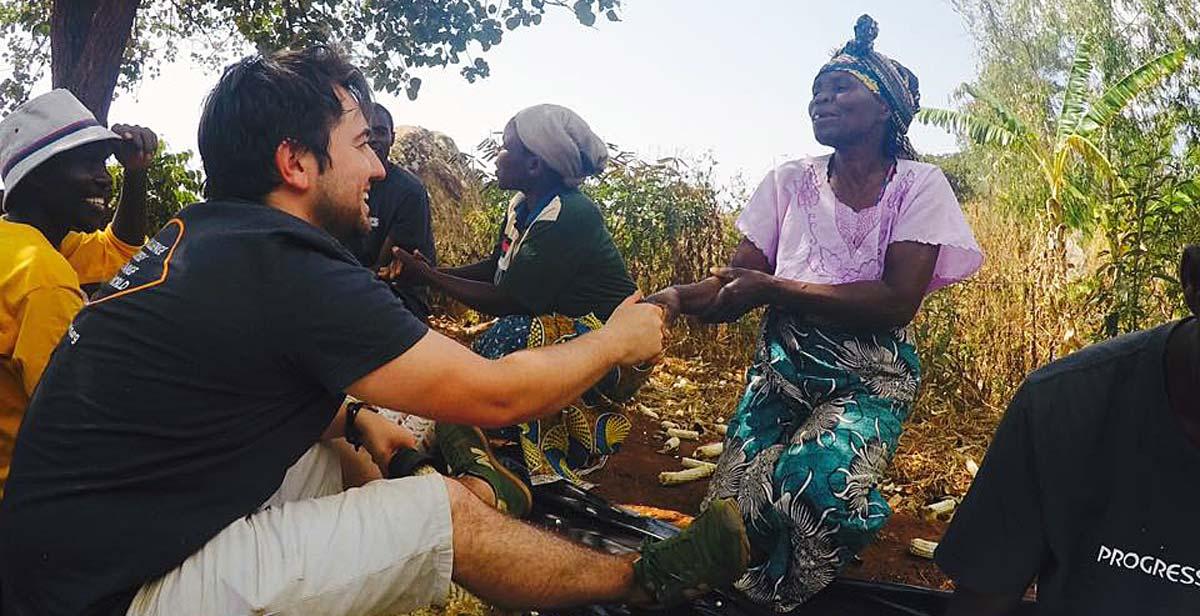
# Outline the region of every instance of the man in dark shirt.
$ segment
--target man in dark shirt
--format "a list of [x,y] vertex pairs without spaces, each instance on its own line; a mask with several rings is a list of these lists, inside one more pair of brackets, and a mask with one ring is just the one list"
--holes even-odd
[[[958,584],[951,616],[989,616],[1011,614],[1033,580],[1037,581],[1038,613],[1067,616],[1172,615],[1200,613],[1200,534],[1190,528],[1200,500],[1195,488],[1200,472],[1200,326],[1194,317],[1094,345],[1037,371],[1026,380],[1003,418],[983,465],[936,554],[937,562]],[[1193,246],[1184,251],[1180,272],[1185,298],[1193,315],[1200,315],[1200,247]]]
[[[9,616],[45,615],[290,614],[400,614],[444,598],[451,578],[496,605],[553,607],[607,601],[682,601],[686,591],[729,583],[744,570],[747,546],[740,518],[729,502],[699,519],[681,538],[647,546],[636,559],[597,553],[512,520],[488,507],[455,480],[433,475],[376,481],[344,493],[324,441],[341,437],[363,444],[381,466],[413,439],[401,427],[355,405],[340,408],[346,394],[387,408],[402,408],[438,420],[500,427],[555,411],[615,366],[642,362],[662,351],[662,310],[629,297],[603,330],[572,342],[489,361],[426,327],[338,241],[367,231],[367,190],[385,171],[369,145],[370,129],[360,107],[371,102],[364,78],[336,52],[320,47],[242,60],[227,69],[204,105],[198,142],[207,177],[207,202],[186,208],[139,251],[78,315],[59,344],[28,407],[0,514],[0,611]],[[308,469],[314,482],[293,475],[297,467]]]
[[[419,177],[388,160],[390,149],[394,141],[394,128],[392,116],[381,104],[372,104],[370,145],[384,165],[386,176],[372,184],[368,199],[370,230],[367,235],[350,241],[349,246],[360,262],[373,270],[390,263],[392,246],[398,247],[408,252],[420,252],[428,262],[436,266],[437,260],[432,228],[428,194]],[[414,315],[426,322],[431,313],[427,286],[394,286],[395,292]]]

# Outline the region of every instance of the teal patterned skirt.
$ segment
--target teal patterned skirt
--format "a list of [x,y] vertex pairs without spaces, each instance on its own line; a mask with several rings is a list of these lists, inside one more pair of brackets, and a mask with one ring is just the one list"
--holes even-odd
[[706,498],[735,498],[744,518],[756,559],[736,587],[752,600],[781,612],[790,612],[828,585],[845,565],[870,542],[892,513],[877,487],[896,448],[918,388],[920,373],[915,348],[902,330],[866,333],[810,324],[776,309],[765,315],[761,342],[747,376],[747,386],[728,428],[724,448]]

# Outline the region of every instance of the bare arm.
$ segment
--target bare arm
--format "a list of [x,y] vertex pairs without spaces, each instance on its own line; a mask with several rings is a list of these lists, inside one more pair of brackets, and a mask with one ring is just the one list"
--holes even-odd
[[819,285],[783,280],[779,283],[775,303],[847,324],[871,327],[897,327],[907,325],[916,315],[932,276],[940,247],[913,242],[899,242],[890,246],[885,257],[885,268],[882,280],[857,282],[839,285]]
[[566,343],[517,352],[495,360],[486,359],[432,330],[405,353],[354,383],[346,391],[357,398],[389,408],[403,408],[434,420],[488,427],[503,427],[536,418],[558,410],[579,396],[615,365],[633,365],[655,358],[662,350],[662,311],[656,306],[637,302],[640,297],[634,294],[619,306],[605,327]]
[[158,143],[156,135],[150,130],[140,126],[114,125],[111,129],[122,139],[115,148],[115,155],[126,171],[117,209],[112,220],[112,233],[124,243],[135,246],[141,245],[145,240],[148,225],[146,214],[148,183],[148,175],[147,170],[154,158]]
[[[394,454],[402,448],[415,448],[416,440],[412,433],[406,428],[374,412],[365,409],[355,417],[355,426],[362,435],[364,447],[375,464],[380,470],[380,475],[371,474],[373,479],[386,473],[387,466]],[[351,399],[347,398],[323,434],[321,440],[332,440],[344,438],[347,406]],[[338,446],[345,449],[338,453],[353,456],[358,454],[344,442]],[[364,481],[355,483],[361,485]]]
[[494,254],[488,258],[472,264],[464,266],[452,268],[439,268],[438,271],[443,274],[459,278],[480,282],[491,282],[494,278],[497,265],[497,256]]
[[712,321],[728,321],[736,318],[752,307],[764,304],[778,305],[793,311],[814,315],[838,323],[875,329],[908,325],[916,314],[933,274],[939,251],[938,246],[912,242],[897,242],[888,247],[882,281],[865,281],[836,285],[809,283],[774,277],[755,270],[731,268],[714,273],[726,283],[702,318]]
[[[527,308],[497,286],[492,284],[490,274],[483,276],[489,268],[494,272],[495,261],[484,261],[462,268],[446,270],[432,268],[420,253],[410,253],[398,247],[391,250],[393,258],[387,266],[379,269],[379,276],[398,285],[425,285],[439,289],[459,301],[480,312],[495,315],[524,314],[529,312]],[[470,276],[478,276],[479,279],[457,276],[450,272],[463,271]]]
[[500,288],[489,281],[478,281],[459,277],[436,270],[431,270],[426,280],[428,285],[439,289],[461,302],[480,312],[499,316],[513,314],[525,314],[530,311]]

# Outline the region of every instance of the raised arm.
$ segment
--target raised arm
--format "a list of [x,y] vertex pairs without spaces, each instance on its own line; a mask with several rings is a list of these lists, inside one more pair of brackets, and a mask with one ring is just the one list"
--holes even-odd
[[115,147],[115,156],[125,171],[122,189],[117,208],[112,221],[112,233],[124,243],[137,247],[144,242],[148,227],[146,213],[148,182],[148,169],[154,158],[158,145],[157,136],[149,129],[139,126],[117,124],[112,126],[112,130],[122,139]]

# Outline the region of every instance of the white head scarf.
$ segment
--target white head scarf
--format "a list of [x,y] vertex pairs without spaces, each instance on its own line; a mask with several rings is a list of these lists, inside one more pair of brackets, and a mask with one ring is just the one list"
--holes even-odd
[[527,108],[517,113],[512,120],[517,135],[526,148],[545,162],[560,175],[567,186],[576,187],[587,177],[601,172],[608,161],[607,144],[595,134],[581,117],[571,110],[561,106],[549,104],[542,104]]

